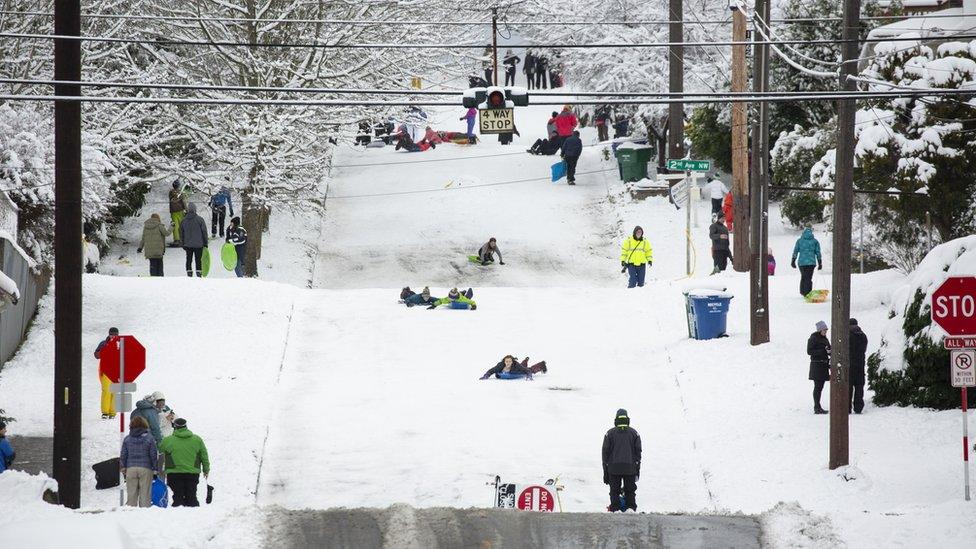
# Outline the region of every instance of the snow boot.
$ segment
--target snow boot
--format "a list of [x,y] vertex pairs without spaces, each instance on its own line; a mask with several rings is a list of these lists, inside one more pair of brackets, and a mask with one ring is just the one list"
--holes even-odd
[[530,366],[529,370],[532,374],[536,374],[540,372],[545,373],[547,372],[547,367],[545,361],[543,361]]
[[430,142],[430,148],[432,149],[436,149],[436,143],[432,142]]
[[829,412],[828,411],[824,409],[818,404],[816,404],[814,409],[814,413],[819,415],[822,414],[826,414]]

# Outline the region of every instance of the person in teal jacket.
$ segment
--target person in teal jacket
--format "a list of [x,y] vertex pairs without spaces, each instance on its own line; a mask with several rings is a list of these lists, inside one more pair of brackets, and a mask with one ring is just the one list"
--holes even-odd
[[798,265],[801,272],[800,289],[800,294],[805,297],[812,289],[812,278],[815,265],[818,269],[822,270],[822,260],[820,244],[813,235],[812,228],[807,227],[803,232],[800,238],[796,241],[792,255],[791,266],[796,269]]

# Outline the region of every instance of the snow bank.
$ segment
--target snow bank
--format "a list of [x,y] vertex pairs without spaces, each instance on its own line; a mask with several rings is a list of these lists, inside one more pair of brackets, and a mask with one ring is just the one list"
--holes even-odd
[[57,482],[44,474],[33,475],[17,470],[9,470],[0,475],[0,494],[4,494],[0,501],[0,506],[15,506],[30,505],[42,501],[43,494],[48,490],[58,492]]

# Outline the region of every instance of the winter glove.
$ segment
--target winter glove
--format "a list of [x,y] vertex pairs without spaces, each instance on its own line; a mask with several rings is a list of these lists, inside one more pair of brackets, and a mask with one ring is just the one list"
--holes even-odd
[[471,304],[470,308],[471,310],[475,310],[477,309],[477,305],[475,304]]
[[461,117],[460,116],[459,121],[461,121],[465,120],[465,117]]
[[622,268],[626,268],[627,264],[625,261],[621,261],[621,266]]
[[436,308],[437,306],[433,304],[426,308],[429,310],[437,309]]
[[794,257],[791,261],[791,267],[795,269],[796,267],[797,269],[796,260]]
[[140,247],[136,249],[137,253],[142,253],[143,249],[144,248]]
[[482,380],[486,380],[490,378],[490,374],[487,373],[478,379]]
[[608,472],[606,468],[604,468],[603,477],[603,483],[609,485],[610,481]]
[[648,264],[647,262],[648,267],[651,267],[653,265],[652,261],[648,261]]
[[818,270],[822,270],[823,269],[822,262],[818,262]]

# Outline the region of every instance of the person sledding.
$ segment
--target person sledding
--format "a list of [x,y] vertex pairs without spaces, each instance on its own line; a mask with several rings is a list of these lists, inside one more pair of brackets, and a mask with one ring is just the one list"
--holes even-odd
[[495,238],[491,237],[488,242],[483,245],[479,250],[478,255],[478,261],[483,265],[487,265],[490,263],[494,263],[494,254],[498,253],[498,261],[499,265],[506,265],[502,259],[502,255],[499,249]]
[[421,293],[413,292],[409,287],[405,287],[401,292],[400,297],[400,301],[408,307],[411,307],[420,305],[429,306],[433,304],[440,298],[432,297],[430,292],[429,287],[424,287]]
[[[493,376],[497,378],[517,376],[523,377],[527,379],[532,379],[534,374],[541,372],[545,373],[548,371],[545,360],[528,367],[528,356],[520,362],[512,355],[506,355],[501,361],[483,375],[479,380],[486,380]],[[502,376],[502,374],[509,374],[509,376]]]
[[457,288],[452,288],[447,297],[436,300],[427,309],[435,309],[442,305],[447,305],[452,309],[468,309],[473,310],[477,309],[477,305],[471,298],[473,295],[473,290],[469,288],[463,295]]

